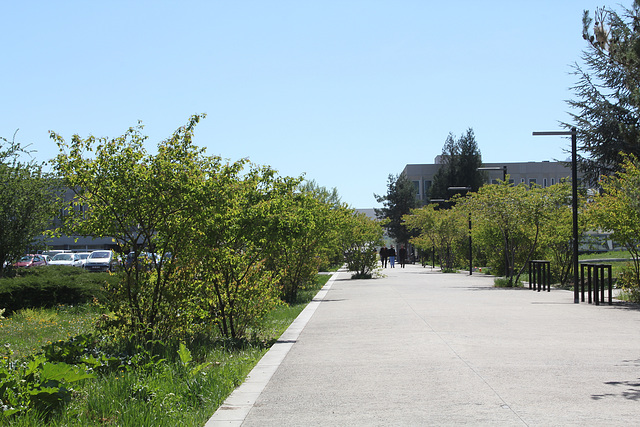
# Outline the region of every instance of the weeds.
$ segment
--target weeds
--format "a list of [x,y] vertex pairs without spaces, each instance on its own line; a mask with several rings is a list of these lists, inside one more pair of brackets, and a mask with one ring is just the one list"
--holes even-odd
[[60,306],[53,309],[26,309],[0,321],[3,341],[8,340],[0,360],[0,425],[23,426],[43,425],[62,426],[140,425],[155,426],[202,426],[232,391],[239,385],[268,348],[286,329],[330,277],[319,276],[315,286],[300,292],[296,304],[281,306],[266,315],[246,340],[221,339],[213,329],[182,342],[141,341],[131,338],[99,335],[95,325],[103,312],[93,304],[74,306]]
[[518,283],[512,283],[514,282],[508,279],[510,278],[500,277],[496,277],[494,280],[494,286],[497,287],[501,288],[512,287],[523,287],[523,282],[521,281],[516,282]]

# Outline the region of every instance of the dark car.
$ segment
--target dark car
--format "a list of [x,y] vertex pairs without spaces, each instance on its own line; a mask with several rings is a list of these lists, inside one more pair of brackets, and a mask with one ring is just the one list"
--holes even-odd
[[154,254],[146,252],[141,252],[136,256],[135,252],[131,252],[127,254],[124,260],[124,265],[125,269],[137,268],[143,270],[149,270],[153,268],[154,261],[155,257]]
[[20,260],[13,264],[15,268],[16,267],[22,267],[26,268],[31,267],[48,265],[45,259],[42,255],[36,254],[28,254],[23,256]]

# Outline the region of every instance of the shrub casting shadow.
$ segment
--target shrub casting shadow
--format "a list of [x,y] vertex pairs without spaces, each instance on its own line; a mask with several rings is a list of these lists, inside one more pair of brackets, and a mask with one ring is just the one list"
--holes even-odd
[[621,397],[628,400],[640,401],[640,378],[635,381],[617,381],[605,382],[604,384],[612,386],[616,386],[627,387],[627,389],[619,393],[607,393],[599,395],[593,395],[590,397],[594,400],[600,400],[609,397]]

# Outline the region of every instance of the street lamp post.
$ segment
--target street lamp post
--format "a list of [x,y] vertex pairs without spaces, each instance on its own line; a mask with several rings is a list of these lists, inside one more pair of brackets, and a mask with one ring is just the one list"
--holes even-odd
[[572,127],[570,131],[559,131],[533,132],[533,136],[571,136],[572,152],[572,194],[573,244],[573,273],[574,295],[574,303],[579,303],[578,268],[578,203],[577,180],[577,132],[576,127]]
[[[435,268],[435,246],[432,246],[432,269]],[[430,198],[429,203],[439,203],[446,202],[446,200],[444,199],[431,199]]]
[[[505,275],[506,279],[510,277],[510,270],[508,254],[508,240],[505,236],[504,260]],[[503,174],[503,180],[506,184],[507,176],[507,164],[502,166],[488,167],[479,167],[478,170],[502,170]]]
[[[472,237],[471,232],[472,230],[471,213],[469,210],[468,219],[468,230],[469,252],[469,275],[472,275],[473,268],[472,265]],[[455,191],[470,191],[472,187],[448,187],[448,190]]]

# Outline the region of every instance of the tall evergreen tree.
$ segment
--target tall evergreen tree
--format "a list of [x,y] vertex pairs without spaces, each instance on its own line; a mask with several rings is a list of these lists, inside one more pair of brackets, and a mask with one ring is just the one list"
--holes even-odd
[[482,185],[485,179],[484,172],[477,170],[482,164],[481,154],[476,141],[473,129],[469,128],[457,141],[452,133],[448,135],[444,145],[441,157],[442,165],[434,177],[432,186],[429,195],[431,199],[448,199],[452,194],[448,187],[470,187],[473,192],[477,191]]
[[573,110],[571,114],[574,123],[562,123],[566,127],[576,126],[578,132],[579,166],[584,175],[591,183],[595,183],[601,175],[610,175],[619,170],[622,163],[621,153],[640,155],[640,0],[634,0],[631,9],[623,8],[621,14],[610,8],[597,8],[594,14],[595,21],[587,10],[583,13],[583,38],[588,42],[582,56],[583,65],[574,64],[574,74],[579,78],[573,89],[577,99],[567,101]]
[[418,207],[418,201],[416,197],[416,189],[413,183],[403,174],[394,176],[391,173],[388,178],[387,189],[387,194],[383,196],[374,195],[378,203],[383,203],[383,207],[375,210],[376,215],[378,219],[384,220],[383,225],[386,229],[390,237],[399,243],[406,244],[413,235],[407,228],[403,220],[403,216],[410,213],[412,209]]

